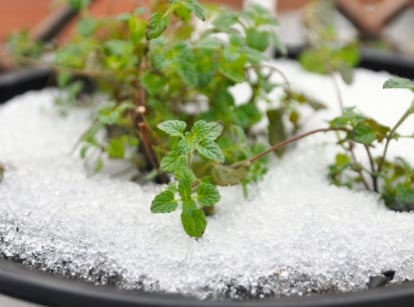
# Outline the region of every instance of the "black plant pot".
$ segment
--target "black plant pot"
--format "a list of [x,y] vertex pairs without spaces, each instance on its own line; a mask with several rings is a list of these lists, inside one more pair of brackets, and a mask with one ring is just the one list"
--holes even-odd
[[[401,285],[371,289],[365,291],[343,294],[319,294],[303,297],[275,298],[261,300],[237,301],[200,301],[187,296],[156,293],[146,293],[138,291],[123,291],[111,287],[95,286],[76,280],[66,279],[41,272],[14,262],[0,259],[0,293],[32,302],[49,306],[71,307],[76,306],[118,307],[129,306],[150,306],[154,307],[191,306],[208,307],[243,306],[247,307],[282,306],[314,307],[318,306],[347,307],[363,307],[414,306],[414,282],[408,282]],[[52,71],[39,69],[29,69],[25,72],[21,72],[0,76],[0,102],[28,90],[47,86]],[[398,57],[392,54],[382,53],[370,50],[363,50],[361,66],[378,71],[383,70],[409,78],[414,78],[414,59]],[[300,49],[290,49],[289,57],[296,58]]]

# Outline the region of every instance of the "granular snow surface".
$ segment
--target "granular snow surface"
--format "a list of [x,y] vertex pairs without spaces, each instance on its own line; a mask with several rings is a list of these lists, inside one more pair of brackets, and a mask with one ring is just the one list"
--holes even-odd
[[[394,212],[386,209],[377,195],[363,191],[354,191],[330,185],[326,177],[326,166],[333,161],[336,148],[332,143],[334,136],[329,134],[312,136],[289,150],[282,160],[272,160],[270,170],[263,181],[253,188],[250,199],[245,199],[239,187],[220,188],[222,199],[217,207],[217,213],[209,219],[205,234],[201,240],[190,239],[182,230],[178,211],[172,214],[152,215],[149,209],[152,198],[162,187],[150,184],[145,186],[103,174],[91,176],[85,169],[82,161],[77,154],[70,154],[72,148],[91,121],[91,110],[79,108],[67,111],[67,116],[61,116],[53,101],[57,91],[49,89],[38,92],[27,93],[0,107],[0,161],[8,166],[0,189],[0,253],[2,257],[34,266],[38,269],[99,284],[150,291],[190,294],[199,298],[235,298],[277,296],[332,291],[350,291],[364,289],[370,276],[389,270],[396,270],[395,282],[414,279],[414,214]],[[382,90],[382,84],[390,75],[358,69],[354,86],[341,85],[346,106],[356,105],[359,109],[386,124],[394,123],[411,102],[411,93],[405,90]],[[272,63],[284,71],[295,87],[326,103],[330,108],[315,115],[309,114],[309,122],[303,131],[325,126],[328,119],[339,111],[331,78],[304,73],[297,64],[285,60]],[[404,156],[414,164],[414,141],[393,143],[391,154]],[[412,118],[401,130],[411,134],[414,123]],[[235,90],[241,101],[248,91],[241,86]]]

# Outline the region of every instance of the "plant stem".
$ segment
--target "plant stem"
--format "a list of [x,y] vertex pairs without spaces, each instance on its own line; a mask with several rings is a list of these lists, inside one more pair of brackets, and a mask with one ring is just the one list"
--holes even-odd
[[[378,175],[375,169],[375,165],[373,157],[368,145],[365,144],[364,147],[366,151],[368,157],[371,170],[370,174],[373,185],[373,190],[378,193]],[[367,190],[369,190],[369,189],[366,185]],[[362,176],[362,171],[361,173],[361,178]]]
[[262,152],[257,155],[240,162],[233,164],[232,167],[248,166],[252,163],[262,158],[272,152],[292,143],[294,143],[302,139],[315,134],[329,132],[337,131],[341,131],[349,133],[351,132],[349,129],[340,127],[341,128],[322,128],[310,131],[290,138],[286,140],[274,145],[268,149]]
[[[379,175],[382,170],[388,151],[389,145],[396,131],[407,118],[413,113],[412,109],[412,105],[411,105],[409,109],[404,113],[389,133],[386,138],[386,142],[385,144],[383,153],[378,165],[377,173],[377,177]],[[414,100],[413,103],[411,103],[414,104]]]

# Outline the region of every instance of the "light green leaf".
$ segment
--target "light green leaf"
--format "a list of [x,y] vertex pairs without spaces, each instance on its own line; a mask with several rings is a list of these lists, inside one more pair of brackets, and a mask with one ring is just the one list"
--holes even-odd
[[252,48],[262,52],[266,50],[269,47],[270,39],[269,33],[266,31],[260,30],[256,28],[248,28],[246,31],[246,41],[248,46]]
[[159,129],[171,136],[183,136],[183,133],[187,125],[184,121],[174,120],[170,120],[159,123],[157,126],[158,128]]
[[246,178],[247,172],[247,168],[245,167],[240,167],[234,168],[229,166],[221,165],[217,165],[212,168],[211,174],[212,180],[214,184],[222,186],[227,186],[236,185],[240,184],[242,180]]
[[187,160],[186,156],[178,154],[176,151],[170,151],[161,161],[160,166],[161,170],[165,172],[174,172],[179,169],[187,166]]
[[156,196],[152,202],[151,207],[151,212],[154,213],[169,213],[175,211],[178,205],[177,202],[174,197],[174,193],[170,191],[167,190],[162,192]]
[[222,163],[224,163],[225,159],[225,158],[222,151],[218,145],[217,143],[210,139],[206,139],[196,146],[196,149],[198,153],[208,159]]
[[192,183],[196,180],[196,177],[193,171],[189,168],[185,167],[186,168],[181,168],[174,173],[177,180],[180,181],[188,181]]
[[113,159],[120,159],[124,158],[125,152],[125,147],[124,140],[121,138],[111,138],[105,150],[109,157]]
[[216,187],[214,185],[206,183],[201,183],[197,188],[196,192],[197,194],[198,203],[202,206],[204,206],[208,207],[213,205],[219,201],[220,199],[220,194]]
[[199,209],[195,210],[184,210],[181,215],[181,221],[184,229],[187,234],[192,237],[199,238],[204,234],[205,229],[207,225],[207,221],[204,214],[203,210]]
[[128,20],[128,22],[129,36],[132,43],[136,46],[141,42],[141,40],[145,38],[146,26],[145,22],[141,20],[136,16],[132,15]]
[[195,122],[191,130],[191,133],[197,137],[199,139],[205,139],[214,140],[218,138],[221,134],[223,130],[223,129],[222,125],[216,122],[207,122],[203,120],[202,120]]

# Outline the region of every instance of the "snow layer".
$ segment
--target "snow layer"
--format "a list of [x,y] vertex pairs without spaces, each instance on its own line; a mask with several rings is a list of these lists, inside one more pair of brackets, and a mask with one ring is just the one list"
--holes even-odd
[[[53,101],[56,91],[44,90],[23,95],[0,107],[0,160],[9,166],[0,188],[0,252],[3,257],[35,266],[39,269],[100,284],[107,284],[130,289],[190,294],[200,298],[230,298],[275,296],[336,290],[349,291],[365,288],[369,277],[387,270],[396,270],[396,282],[414,278],[414,213],[395,213],[386,209],[376,194],[360,191],[354,191],[330,185],[326,178],[326,167],[333,159],[335,147],[328,144],[333,135],[312,136],[290,151],[282,161],[274,160],[270,171],[262,183],[255,187],[252,199],[245,200],[239,187],[221,188],[222,197],[215,216],[210,218],[206,233],[201,240],[190,239],[182,230],[178,213],[162,215],[150,214],[149,204],[160,187],[151,185],[145,186],[103,175],[88,176],[79,157],[68,154],[90,121],[90,110],[75,109],[62,116]],[[382,84],[390,75],[359,70],[352,88],[341,85],[346,104],[352,105],[388,124],[394,123],[413,98],[407,90],[382,90]],[[311,118],[305,130],[320,127],[333,114],[338,113],[335,92],[330,78],[304,73],[294,62],[280,61],[274,63],[288,75],[294,86],[327,103],[331,108]],[[394,144],[394,154],[404,155],[414,164],[414,141]],[[413,120],[402,128],[412,133]]]

